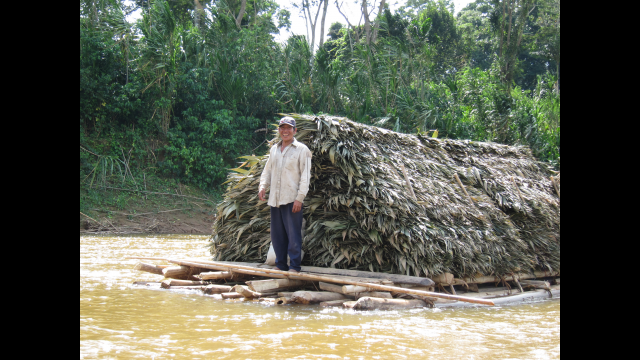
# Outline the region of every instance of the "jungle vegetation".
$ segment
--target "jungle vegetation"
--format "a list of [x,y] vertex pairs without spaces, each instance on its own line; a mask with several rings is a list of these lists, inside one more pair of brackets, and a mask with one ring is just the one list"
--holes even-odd
[[[80,189],[104,186],[137,187],[145,177],[192,185],[212,194],[219,193],[230,168],[237,167],[239,155],[264,154],[278,113],[330,114],[404,133],[436,134],[440,137],[528,145],[536,158],[560,168],[560,0],[476,0],[454,16],[450,0],[410,0],[396,11],[391,11],[385,1],[362,0],[362,9],[368,9],[364,24],[324,24],[316,14],[340,3],[327,0],[297,1],[325,32],[317,39],[297,34],[278,44],[273,36],[290,25],[291,13],[271,0],[133,0],[80,0]],[[142,16],[132,22],[127,21],[128,15],[139,10]]]

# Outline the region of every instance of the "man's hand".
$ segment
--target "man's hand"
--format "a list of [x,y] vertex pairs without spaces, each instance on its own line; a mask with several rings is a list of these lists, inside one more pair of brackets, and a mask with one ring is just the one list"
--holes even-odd
[[263,201],[265,201],[265,189],[261,189],[263,190],[260,190],[258,195],[260,200]]
[[302,207],[302,203],[296,200],[295,199],[292,210],[293,213],[297,213],[297,212],[301,211]]

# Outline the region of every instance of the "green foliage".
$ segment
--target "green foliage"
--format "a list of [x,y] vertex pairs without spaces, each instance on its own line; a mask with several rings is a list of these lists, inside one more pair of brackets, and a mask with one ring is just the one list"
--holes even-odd
[[168,133],[169,144],[166,148],[168,158],[162,166],[167,174],[178,176],[186,182],[194,184],[203,189],[215,189],[226,177],[228,170],[238,153],[247,153],[251,151],[253,132],[245,129],[255,128],[260,121],[256,118],[240,116],[234,116],[233,112],[222,108],[223,102],[203,98],[193,102],[193,106],[183,111],[181,120]]
[[[560,60],[559,0],[538,0],[536,7],[526,15],[516,7],[517,26],[523,29],[521,42],[500,53],[501,26],[504,22],[499,1],[477,0],[466,7],[454,19],[451,1],[413,0],[393,14],[388,8],[372,22],[380,28],[376,41],[367,45],[362,25],[352,28],[338,23],[330,25],[326,43],[313,55],[308,39],[296,34],[282,44],[275,43],[272,35],[289,26],[291,14],[270,0],[249,0],[239,27],[235,24],[241,0],[201,1],[205,9],[196,11],[190,1],[139,1],[131,4],[117,1],[80,2],[80,145],[80,180],[88,187],[111,185],[134,187],[142,176],[162,176],[215,192],[224,180],[226,169],[236,167],[237,157],[251,152],[264,153],[268,125],[278,112],[329,113],[403,132],[438,133],[438,137],[529,145],[540,160],[555,161],[559,160],[560,124],[559,70]],[[142,18],[135,23],[127,23],[125,15],[142,6]]]

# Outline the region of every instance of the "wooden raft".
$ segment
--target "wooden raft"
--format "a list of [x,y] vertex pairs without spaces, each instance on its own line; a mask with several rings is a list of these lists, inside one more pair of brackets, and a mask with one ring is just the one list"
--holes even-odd
[[[453,303],[460,302],[492,306],[494,301],[476,296],[457,296],[453,285],[465,285],[469,291],[477,290],[477,283],[469,283],[462,279],[455,279],[449,274],[444,274],[433,279],[396,274],[378,273],[365,271],[314,267],[302,267],[302,273],[283,272],[274,267],[256,263],[227,262],[196,259],[175,259],[152,257],[128,257],[132,259],[164,261],[172,265],[157,265],[139,262],[133,269],[165,276],[160,287],[169,289],[198,290],[206,294],[219,294],[224,299],[250,299],[279,305],[296,304],[318,304],[322,306],[340,306],[357,310],[396,309],[419,307],[432,307],[438,303]],[[527,289],[544,288],[544,283],[539,281],[524,281],[531,278],[520,275],[521,283],[514,276],[513,280],[522,292],[521,282]],[[447,292],[442,285],[448,285],[452,293]],[[509,286],[503,276],[498,280]],[[435,292],[437,286],[444,292]],[[496,277],[491,277],[491,282],[496,282]],[[149,282],[143,284],[149,286]]]

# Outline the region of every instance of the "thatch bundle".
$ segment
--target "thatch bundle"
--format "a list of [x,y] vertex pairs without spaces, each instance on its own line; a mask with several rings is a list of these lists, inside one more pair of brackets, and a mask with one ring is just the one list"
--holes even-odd
[[[305,265],[326,266],[423,276],[449,272],[457,276],[500,275],[537,270],[560,271],[560,223],[559,176],[555,181],[556,190],[550,178],[552,172],[534,159],[527,148],[479,142],[439,139],[417,135],[402,134],[353,122],[344,118],[294,115],[298,125],[297,139],[308,145],[313,154],[310,189],[304,203],[306,230],[303,245]],[[257,199],[259,179],[267,157],[247,156],[245,163],[229,175],[227,193],[218,207],[218,216],[213,227],[211,251],[216,260],[239,261],[264,261],[270,242],[270,214],[268,204]]]

